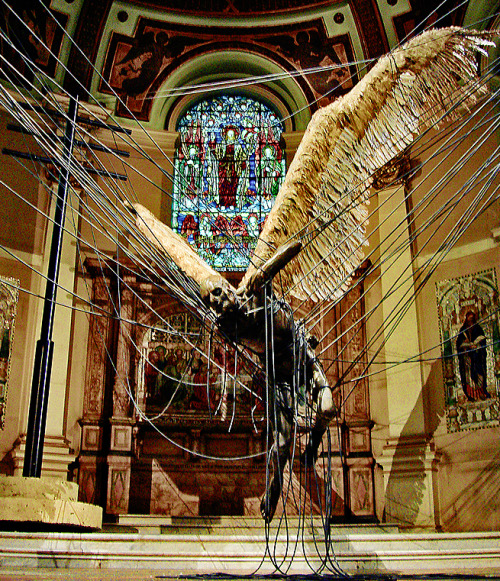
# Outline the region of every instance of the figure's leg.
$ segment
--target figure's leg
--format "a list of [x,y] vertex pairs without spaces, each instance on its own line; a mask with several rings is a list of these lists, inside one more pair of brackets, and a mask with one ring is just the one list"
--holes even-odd
[[288,385],[277,386],[276,393],[276,403],[270,401],[270,410],[274,441],[268,457],[268,462],[275,466],[266,490],[261,502],[261,512],[262,516],[266,522],[271,522],[275,512],[283,487],[283,475],[290,453],[292,429],[292,425],[290,420],[292,412],[292,406],[290,388]]
[[316,420],[314,425],[311,430],[308,442],[302,455],[301,459],[304,464],[312,466],[316,460],[319,446],[326,431],[332,420],[337,414],[337,409],[334,403],[333,393],[327,381],[324,371],[320,362],[315,358],[311,359],[313,395],[317,405]]

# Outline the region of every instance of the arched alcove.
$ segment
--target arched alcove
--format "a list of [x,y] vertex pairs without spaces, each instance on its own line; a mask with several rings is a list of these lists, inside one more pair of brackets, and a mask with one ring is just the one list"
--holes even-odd
[[[311,116],[310,103],[314,100],[308,87],[299,76],[294,76],[286,62],[279,62],[276,55],[263,55],[254,53],[249,50],[236,50],[228,47],[214,46],[212,50],[192,58],[179,67],[165,75],[159,81],[151,111],[151,119],[163,120],[164,129],[175,132],[178,119],[186,109],[202,95],[206,97],[217,92],[235,90],[252,98],[257,98],[266,102],[278,112],[284,121],[285,132],[304,131]],[[265,86],[258,81],[266,81]]]

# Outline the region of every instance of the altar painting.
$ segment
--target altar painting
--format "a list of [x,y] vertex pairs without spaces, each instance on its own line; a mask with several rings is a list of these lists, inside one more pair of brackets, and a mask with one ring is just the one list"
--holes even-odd
[[148,331],[144,337],[139,366],[139,388],[143,395],[147,412],[158,413],[162,415],[199,412],[203,414],[214,415],[224,419],[228,413],[233,414],[233,407],[236,414],[249,406],[261,407],[252,370],[246,357],[236,354],[235,350],[211,335],[194,316],[188,313],[180,313],[167,317]]

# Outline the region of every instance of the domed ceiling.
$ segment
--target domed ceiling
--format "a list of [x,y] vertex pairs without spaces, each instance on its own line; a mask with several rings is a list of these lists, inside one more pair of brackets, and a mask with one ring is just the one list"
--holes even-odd
[[38,0],[26,0],[21,3],[11,0],[12,10],[27,14],[52,52],[59,55],[59,62],[37,46],[39,65],[65,89],[86,98],[91,95],[121,119],[135,118],[153,129],[172,129],[175,115],[203,93],[232,88],[259,95],[279,110],[284,117],[293,112],[290,130],[302,130],[314,110],[349,90],[379,56],[417,31],[435,23],[442,26],[480,20],[479,28],[485,28],[493,8],[487,0],[466,3],[456,0],[430,2],[423,0],[362,0],[335,1],[287,0],[146,0],[44,0],[53,16],[42,15]]

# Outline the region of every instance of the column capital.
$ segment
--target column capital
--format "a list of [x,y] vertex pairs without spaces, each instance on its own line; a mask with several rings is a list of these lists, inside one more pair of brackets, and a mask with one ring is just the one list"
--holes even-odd
[[409,172],[411,165],[409,156],[405,153],[403,153],[394,158],[380,169],[376,173],[373,180],[373,187],[377,190],[382,190],[388,187],[404,184],[408,178]]

